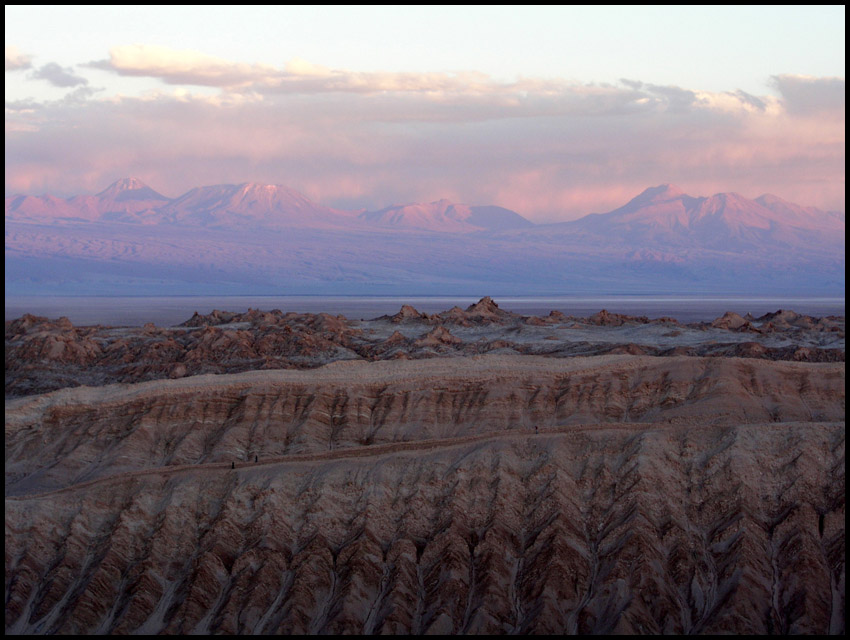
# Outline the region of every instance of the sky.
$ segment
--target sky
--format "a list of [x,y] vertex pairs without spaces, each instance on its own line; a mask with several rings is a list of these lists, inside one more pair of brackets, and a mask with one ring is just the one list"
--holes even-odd
[[286,185],[329,207],[378,209],[393,204],[448,199],[469,204],[506,206],[537,222],[556,222],[616,208],[649,186],[671,182],[695,197],[733,190],[751,199],[765,192],[822,209],[844,210],[845,6],[769,7],[194,7],[6,6],[5,192],[67,196],[100,191],[119,178],[134,176],[170,198],[201,185],[255,182]]

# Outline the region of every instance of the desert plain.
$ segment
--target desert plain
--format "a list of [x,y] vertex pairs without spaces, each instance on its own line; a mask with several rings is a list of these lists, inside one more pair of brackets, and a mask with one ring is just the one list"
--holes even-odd
[[360,321],[339,316],[258,310],[196,314],[178,327],[75,326],[69,321],[27,316],[6,323],[5,633],[48,634],[330,633],[349,634],[753,633],[843,634],[845,629],[845,357],[843,317],[812,317],[782,310],[756,318],[728,313],[711,322],[690,323],[601,312],[589,317],[517,315],[487,299],[430,316],[406,305],[395,315]]

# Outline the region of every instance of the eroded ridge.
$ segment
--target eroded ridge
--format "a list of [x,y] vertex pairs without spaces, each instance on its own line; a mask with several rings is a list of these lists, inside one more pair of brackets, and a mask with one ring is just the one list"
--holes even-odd
[[835,421],[844,419],[844,367],[840,364],[817,364],[717,358],[657,357],[619,355],[564,359],[493,355],[467,358],[412,361],[336,363],[310,371],[265,371],[93,388],[76,388],[6,402],[6,495],[16,495],[50,490],[121,472],[165,466],[265,460],[278,456],[501,431],[519,431],[582,423],[615,422],[741,424],[750,422]]
[[61,494],[61,499],[19,499],[6,501],[6,632],[13,633],[840,633],[844,632],[844,423],[808,423],[733,425],[595,425],[557,433],[516,433],[474,442],[366,457],[272,464],[114,479]]
[[[221,313],[195,317],[185,339],[204,341],[194,369],[165,375],[159,365],[117,384],[96,353],[76,350],[78,329],[66,327],[65,341],[23,318],[19,346],[40,346],[58,358],[78,354],[94,385],[6,399],[6,538],[5,551],[6,633],[347,633],[844,633],[845,504],[843,319],[822,322],[782,312],[764,321],[727,315],[702,328],[600,313],[581,324],[562,317],[516,318],[486,300],[430,317],[410,308],[360,328],[332,316],[257,315],[253,320]],[[310,368],[282,369],[270,360],[258,371],[252,356],[229,358],[267,332]],[[104,350],[114,359],[152,348],[170,368],[177,352],[158,351],[163,331],[149,327]],[[717,338],[734,336],[750,357],[731,357]],[[309,331],[324,333],[327,350],[310,351]],[[36,382],[45,371],[68,374],[49,357],[47,369],[28,370]],[[222,375],[198,375],[212,362]],[[603,345],[606,355],[576,356]],[[586,331],[595,342],[572,341]],[[378,351],[357,353],[368,342]]]

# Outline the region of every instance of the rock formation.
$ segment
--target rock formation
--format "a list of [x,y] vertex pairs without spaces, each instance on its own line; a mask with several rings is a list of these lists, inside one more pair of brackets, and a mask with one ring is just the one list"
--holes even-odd
[[817,362],[844,361],[844,318],[815,318],[782,311],[749,321],[729,312],[711,323],[680,324],[671,318],[647,319],[602,311],[588,318],[573,318],[556,311],[544,317],[527,317],[504,311],[488,296],[464,310],[458,307],[432,316],[405,305],[396,315],[358,322],[334,315],[252,310],[242,313],[215,310],[205,315],[197,313],[178,327],[158,328],[150,324],[142,328],[76,327],[66,318],[55,321],[28,315],[5,324],[6,394],[14,396],[45,392],[69,386],[141,381],[214,373],[232,373],[260,369],[313,368],[337,360],[417,359],[439,356],[466,356],[495,352],[565,357],[615,353],[739,357]]
[[[622,318],[512,317],[484,301],[462,312],[468,325],[416,314],[355,324],[337,316],[265,312],[196,314],[190,327],[123,329],[79,326],[30,316],[6,324],[7,386],[27,393],[6,400],[5,625],[6,634],[151,634],[594,633],[843,634],[845,629],[845,396],[843,318],[802,320],[787,314],[748,320],[749,330],[727,315],[711,326]],[[37,393],[44,378],[54,391]]]

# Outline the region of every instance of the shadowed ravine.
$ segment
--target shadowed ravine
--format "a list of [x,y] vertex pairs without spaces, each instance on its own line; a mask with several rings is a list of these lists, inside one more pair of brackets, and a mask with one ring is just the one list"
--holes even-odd
[[493,355],[471,358],[336,363],[316,369],[264,371],[71,389],[6,402],[6,632],[48,634],[472,633],[529,634],[558,633],[844,633],[844,364],[743,359],[614,355],[567,359]]

